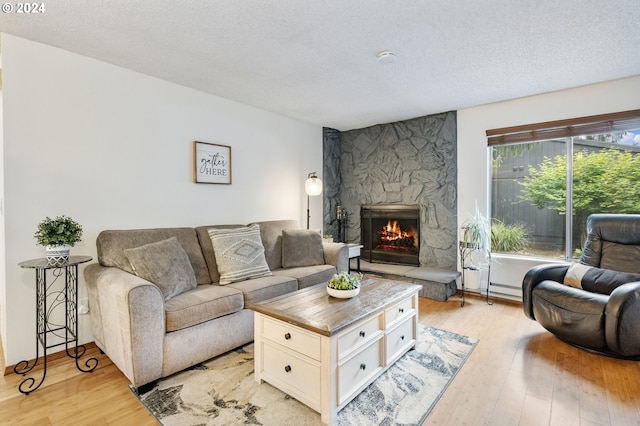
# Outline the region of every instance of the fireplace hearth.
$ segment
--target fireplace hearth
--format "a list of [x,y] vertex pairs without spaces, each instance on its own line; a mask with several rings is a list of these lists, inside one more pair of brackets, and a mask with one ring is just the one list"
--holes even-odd
[[416,205],[392,204],[388,205],[361,205],[361,231],[362,257],[370,262],[391,263],[414,265],[419,265],[420,223],[420,207]]

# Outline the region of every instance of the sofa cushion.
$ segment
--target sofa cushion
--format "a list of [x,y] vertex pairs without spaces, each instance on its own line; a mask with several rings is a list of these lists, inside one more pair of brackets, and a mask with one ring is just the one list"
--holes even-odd
[[282,266],[285,268],[320,265],[325,264],[322,238],[319,232],[305,229],[286,229],[282,231]]
[[124,249],[135,248],[147,244],[164,240],[175,236],[187,254],[193,269],[198,284],[208,284],[212,282],[208,272],[207,265],[204,258],[198,238],[193,228],[155,228],[153,229],[115,230],[106,230],[101,232],[96,239],[96,244],[99,262],[102,266],[115,267],[133,274],[130,263],[124,254]]
[[300,226],[298,222],[294,220],[278,220],[274,221],[265,221],[252,223],[260,226],[260,232],[264,248],[265,248],[265,257],[270,269],[273,270],[278,268],[282,268],[282,232],[286,229],[300,229]]
[[165,303],[166,331],[169,332],[186,328],[226,315],[242,310],[244,306],[243,296],[241,292],[232,288],[216,285],[206,284],[197,286],[195,289],[185,292],[172,298]]
[[124,254],[131,264],[131,268],[136,275],[149,281],[158,286],[165,300],[196,287],[196,278],[187,254],[175,236],[168,239],[148,244],[136,248],[124,249]]
[[325,283],[333,277],[337,272],[335,267],[331,265],[317,265],[311,266],[272,270],[273,274],[279,276],[286,276],[294,278],[298,281],[298,289],[302,289],[316,284]]
[[248,279],[271,275],[269,268],[265,259],[265,250],[263,246],[258,224],[246,227],[229,229],[217,229],[213,228],[208,230],[211,239],[220,276],[219,284],[224,285]]
[[285,276],[268,276],[247,280],[230,284],[227,286],[243,292],[245,306],[250,307],[250,305],[259,302],[275,297],[290,293],[298,289],[298,282],[293,278]]
[[563,283],[570,286],[583,289],[587,291],[608,295],[619,286],[627,283],[640,281],[640,274],[622,272],[594,267],[575,262],[570,265],[564,278]]

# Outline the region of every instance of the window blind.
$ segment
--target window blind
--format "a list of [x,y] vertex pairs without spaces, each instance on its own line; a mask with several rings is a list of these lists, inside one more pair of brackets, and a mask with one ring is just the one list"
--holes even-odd
[[524,125],[487,130],[488,145],[493,146],[513,143],[534,141],[585,135],[616,132],[640,129],[640,109],[628,111],[584,117]]

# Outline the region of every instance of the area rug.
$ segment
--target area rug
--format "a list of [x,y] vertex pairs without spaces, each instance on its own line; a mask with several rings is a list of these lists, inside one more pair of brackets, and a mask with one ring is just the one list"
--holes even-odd
[[[320,414],[265,382],[258,384],[254,379],[253,372],[254,368],[253,343],[218,357],[159,381],[153,389],[137,397],[162,425],[270,425],[285,426],[321,425]],[[479,340],[419,324],[417,348],[408,352],[338,413],[338,425],[420,425],[432,409],[476,346]]]

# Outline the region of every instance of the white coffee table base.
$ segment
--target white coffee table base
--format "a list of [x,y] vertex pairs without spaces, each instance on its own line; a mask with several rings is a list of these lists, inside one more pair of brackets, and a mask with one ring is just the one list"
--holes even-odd
[[322,422],[326,424],[334,424],[339,411],[405,353],[415,346],[418,315],[418,285],[414,292],[400,300],[396,300],[369,315],[358,320],[336,333],[326,335],[298,326],[263,313],[255,312],[255,380],[259,383],[266,381],[320,413]]

